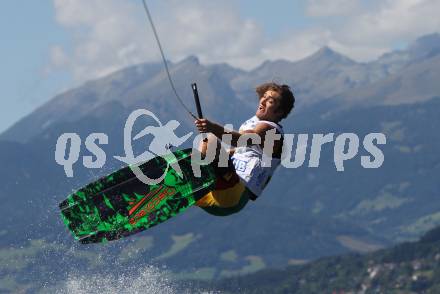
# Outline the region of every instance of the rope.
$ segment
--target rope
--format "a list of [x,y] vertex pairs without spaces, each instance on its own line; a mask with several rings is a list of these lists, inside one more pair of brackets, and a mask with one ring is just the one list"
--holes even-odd
[[161,54],[163,64],[165,68],[169,82],[174,93],[176,97],[184,109],[195,119],[197,119],[197,118],[189,109],[185,104],[178,94],[170,74],[168,66],[163,49],[158,36],[153,20],[145,0],[142,0],[144,8],[152,29],[158,46]]

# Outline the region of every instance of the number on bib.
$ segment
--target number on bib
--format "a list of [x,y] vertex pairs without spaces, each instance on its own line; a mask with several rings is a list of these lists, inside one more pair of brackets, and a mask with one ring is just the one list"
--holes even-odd
[[241,172],[245,172],[247,166],[247,162],[245,161],[240,160],[236,159],[233,160],[233,161],[236,171]]

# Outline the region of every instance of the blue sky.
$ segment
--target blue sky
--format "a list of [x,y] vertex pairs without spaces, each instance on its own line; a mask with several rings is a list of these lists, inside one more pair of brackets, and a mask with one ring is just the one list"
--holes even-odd
[[[371,60],[392,49],[401,48],[419,36],[440,31],[440,21],[436,13],[440,10],[440,0],[332,0],[306,0],[294,1],[283,0],[263,1],[241,0],[208,1],[196,0],[148,0],[168,58],[177,61],[189,55],[197,55],[203,63],[227,62],[234,66],[249,69],[257,66],[265,60],[283,58],[291,60],[297,60],[311,54],[325,45],[356,60],[363,61]],[[132,64],[158,60],[159,56],[139,0],[50,0],[42,1],[6,0],[1,3],[0,31],[4,39],[0,48],[2,59],[0,70],[3,88],[2,103],[0,110],[0,132],[58,93],[82,83],[87,80],[101,77],[113,71]]]
[[37,1],[15,0],[13,1],[3,1],[0,20],[0,33],[4,38],[0,49],[1,59],[0,76],[3,86],[0,113],[0,132],[24,115],[34,110],[36,106],[53,96],[56,92],[69,84],[68,73],[62,73],[46,76],[44,70],[49,61],[49,49],[52,44],[62,43],[68,45],[69,37],[65,30],[57,24],[54,18],[54,11],[52,1]]

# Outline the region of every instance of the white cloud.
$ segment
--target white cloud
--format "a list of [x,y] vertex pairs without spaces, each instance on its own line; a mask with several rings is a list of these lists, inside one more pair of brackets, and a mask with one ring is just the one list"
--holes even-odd
[[[309,30],[308,36],[300,40],[294,38],[289,46],[293,48],[299,44],[304,43],[304,39],[311,40],[320,36],[323,31],[327,32],[322,40],[330,47],[358,61],[366,61],[374,59],[380,55],[391,50],[397,44],[408,43],[422,35],[440,31],[440,19],[437,14],[440,9],[440,1],[436,0],[386,0],[382,1],[376,0],[370,1],[366,4],[359,1],[337,0],[333,1],[315,0],[308,0],[306,8],[308,14],[322,20],[316,25],[314,30]],[[333,19],[325,19],[329,16],[341,16]]]
[[440,1],[436,0],[387,0],[374,10],[365,12],[350,19],[344,29],[340,31],[341,37],[346,39],[348,42],[358,44],[382,45],[389,44],[402,40],[411,40],[421,35],[430,33],[440,30],[440,19],[438,16],[440,9]]
[[224,62],[229,62],[234,65],[247,67],[251,63],[256,63],[253,59],[259,53],[260,43],[263,38],[262,30],[255,21],[242,19],[232,1],[224,1],[220,2],[195,0],[187,1],[179,1],[175,0],[164,2],[157,24],[159,30],[165,46],[170,55],[178,59],[182,58],[188,55],[196,55],[200,57],[202,61],[207,63]]
[[[113,71],[132,64],[159,59],[159,52],[147,19],[140,1],[134,2],[123,0],[54,0],[57,21],[71,32],[74,40],[74,47],[70,55],[68,50],[55,45],[52,51],[52,67],[62,66],[67,67],[71,70],[78,81],[100,77]],[[152,11],[154,20],[167,56],[170,60],[178,60],[190,55],[197,55],[204,63],[228,62],[237,66],[249,67],[257,63],[259,49],[258,44],[262,36],[262,31],[255,22],[241,19],[232,5],[233,1],[227,1],[220,3],[196,0],[190,1],[168,1],[160,3],[157,11]]]
[[57,22],[69,29],[73,37],[73,49],[68,50],[55,46],[52,52],[53,65],[59,65],[60,56],[64,56],[62,65],[68,66],[78,81],[102,76],[122,67],[147,60],[152,54],[153,50],[149,48],[147,44],[141,42],[141,37],[146,35],[146,29],[140,26],[138,7],[129,1],[102,0],[54,0]]
[[[301,59],[326,45],[354,59],[362,61],[372,59],[389,50],[397,43],[405,43],[421,35],[440,30],[440,18],[436,15],[440,8],[440,0],[372,0],[367,3],[359,0],[307,0],[305,12],[313,22],[304,30],[284,30],[281,36],[266,36],[263,32],[266,20],[244,18],[240,13],[236,1],[168,0],[166,1],[151,1],[155,6],[150,7],[163,45],[168,58],[177,61],[189,55],[196,55],[205,63],[227,62],[234,66],[245,68],[255,67],[265,60],[283,58],[293,60]],[[53,0],[55,8],[57,21],[72,34],[73,48],[63,48],[57,45],[52,48],[52,68],[68,68],[74,75],[78,81],[99,77],[126,66],[147,61],[158,61],[160,56],[140,0]]]

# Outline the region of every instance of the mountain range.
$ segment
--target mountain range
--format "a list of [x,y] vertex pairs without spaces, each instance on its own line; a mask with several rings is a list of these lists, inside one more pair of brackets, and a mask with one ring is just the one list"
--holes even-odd
[[[234,68],[226,64],[202,65],[196,57],[191,56],[176,64],[169,65],[177,88],[187,105],[193,105],[190,84],[195,81],[199,84],[204,109],[208,117],[231,123],[242,121],[243,115],[251,115],[255,109],[256,97],[253,89],[260,83],[278,79],[294,88],[298,106],[309,105],[329,99],[347,103],[374,105],[410,103],[428,100],[438,95],[440,91],[437,81],[440,76],[440,50],[439,45],[440,36],[438,33],[419,38],[404,51],[389,52],[371,63],[358,63],[326,47],[302,60],[294,62],[283,60],[267,61],[249,72]],[[173,117],[188,125],[188,118],[185,113],[172,111],[178,104],[174,98],[161,64],[149,63],[134,66],[117,72],[99,80],[91,81],[78,88],[62,93],[51,100],[1,134],[0,139],[22,142],[27,142],[34,137],[45,133],[50,126],[65,122],[75,122],[90,116],[104,120],[108,115],[129,112],[140,107],[151,109],[160,117],[166,119]],[[237,103],[241,106],[238,112]]]

